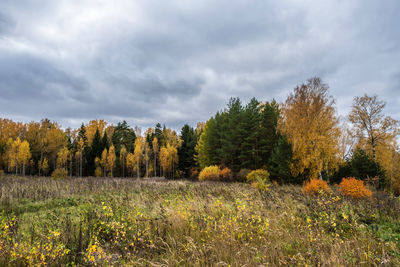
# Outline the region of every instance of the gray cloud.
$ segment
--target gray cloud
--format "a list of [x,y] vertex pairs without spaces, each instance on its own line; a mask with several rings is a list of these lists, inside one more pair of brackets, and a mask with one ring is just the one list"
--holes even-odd
[[272,1],[183,1],[174,0],[163,3],[154,0],[86,1],[71,0],[51,1],[15,1],[5,0],[0,2],[0,111],[2,116],[27,121],[47,117],[61,122],[63,126],[78,127],[80,123],[95,118],[103,118],[113,123],[125,119],[132,125],[148,127],[159,121],[177,129],[187,122],[192,124],[205,119],[224,107],[230,96],[240,96],[245,102],[254,96],[264,101],[274,98],[282,102],[291,90],[298,84],[313,76],[320,76],[330,85],[331,93],[337,100],[337,111],[344,116],[349,110],[353,96],[366,93],[377,94],[388,103],[387,111],[399,120],[400,114],[397,108],[400,101],[398,94],[400,83],[398,65],[400,57],[400,22],[397,14],[400,4],[397,0],[379,1]]

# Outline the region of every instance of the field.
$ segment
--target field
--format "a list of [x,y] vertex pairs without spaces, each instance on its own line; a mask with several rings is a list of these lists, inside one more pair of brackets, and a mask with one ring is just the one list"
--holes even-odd
[[3,177],[0,182],[0,265],[27,266],[33,265],[68,266],[118,266],[122,265],[147,266],[201,266],[324,265],[332,266],[377,265],[400,266],[400,201],[382,193],[375,193],[372,200],[352,200],[344,198],[334,189],[332,193],[313,197],[304,195],[300,186],[287,185],[281,186],[273,185],[267,192],[261,192],[247,184],[212,182],[169,181],[160,179],[147,180],[100,178],[80,178],[57,180],[41,178]]

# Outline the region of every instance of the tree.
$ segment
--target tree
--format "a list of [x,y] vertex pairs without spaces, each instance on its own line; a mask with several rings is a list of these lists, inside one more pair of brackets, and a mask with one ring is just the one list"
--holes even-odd
[[123,177],[125,177],[125,158],[127,154],[127,150],[125,146],[126,145],[123,145],[120,151],[120,160],[122,163]]
[[114,145],[111,145],[108,152],[107,159],[107,168],[109,172],[110,170],[111,177],[113,177],[113,170],[115,166],[116,156],[115,152],[115,148]]
[[108,152],[106,148],[103,149],[105,150],[103,150],[100,162],[100,164],[103,168],[103,177],[106,177],[107,162],[107,158]]
[[161,148],[160,153],[160,163],[162,167],[164,175],[167,178],[174,178],[174,173],[175,165],[178,164],[178,154],[177,149],[173,146],[169,144],[167,144],[167,146]]
[[189,172],[192,167],[194,167],[195,163],[194,156],[195,152],[195,148],[197,141],[197,137],[195,132],[194,129],[187,124],[186,124],[182,127],[180,139],[182,140],[182,144],[179,148],[178,150],[179,166],[179,170],[184,171],[186,175],[189,175]]
[[240,153],[239,157],[241,161],[241,168],[254,169],[258,169],[267,162],[262,162],[260,147],[261,122],[260,109],[260,103],[253,97],[250,102],[246,106],[243,111],[242,119],[239,127],[241,131],[242,140],[240,148]]
[[368,146],[368,150],[370,150],[374,159],[376,158],[376,150],[378,145],[389,139],[394,139],[399,134],[398,129],[398,121],[388,116],[384,116],[383,112],[386,102],[378,100],[377,96],[369,96],[365,94],[363,97],[354,97],[352,109],[349,115],[349,119],[356,131],[357,136],[361,139],[366,139]]
[[24,177],[25,175],[25,169],[26,165],[29,161],[31,157],[31,156],[29,144],[25,139],[20,145],[18,151],[18,163],[19,161],[22,165],[22,173]]
[[353,153],[351,158],[344,163],[340,165],[337,171],[331,178],[331,182],[339,183],[343,178],[350,177],[354,177],[362,180],[366,180],[370,178],[374,178],[378,177],[378,187],[382,188],[385,184],[385,171],[377,161],[373,159],[371,155],[368,155],[366,151],[358,147]]
[[294,177],[300,175],[307,179],[321,177],[322,172],[331,173],[335,171],[338,163],[339,146],[338,141],[340,133],[334,107],[334,100],[328,94],[328,86],[322,82],[320,78],[312,78],[305,83],[295,88],[293,93],[289,95],[281,110],[282,115],[280,119],[279,126],[281,133],[286,136],[292,147],[293,153],[293,161],[291,165],[291,172]]
[[275,100],[270,101],[272,102],[267,102],[262,105],[261,109],[260,138],[259,136],[260,142],[260,146],[259,144],[260,150],[261,160],[263,163],[268,162],[275,148],[280,137],[277,132],[278,122],[280,114],[279,106]]
[[48,161],[46,157],[45,157],[41,163],[40,166],[40,168],[44,175],[47,175],[49,167],[48,165]]
[[150,154],[150,148],[148,143],[147,140],[144,140],[144,148],[143,146],[144,154],[143,156],[144,158],[146,170],[146,172],[145,176],[148,177],[148,165],[150,157],[149,152]]
[[267,166],[271,179],[280,183],[301,182],[294,180],[292,174],[291,176],[291,171],[290,167],[292,163],[292,150],[291,146],[287,140],[285,136],[278,136],[278,139],[270,157],[269,158]]
[[126,165],[128,169],[130,174],[131,174],[132,177],[134,172],[134,171],[136,167],[135,157],[133,153],[128,153],[126,157]]
[[157,176],[157,156],[159,151],[158,138],[156,137],[154,137],[152,143],[154,158],[154,176]]
[[139,179],[140,175],[140,162],[142,158],[143,154],[143,137],[139,136],[137,136],[137,137],[134,144],[134,154],[136,166],[137,176]]
[[57,167],[59,168],[66,169],[68,160],[69,158],[70,151],[66,148],[68,147],[65,147],[59,150],[61,151],[58,152],[57,163]]

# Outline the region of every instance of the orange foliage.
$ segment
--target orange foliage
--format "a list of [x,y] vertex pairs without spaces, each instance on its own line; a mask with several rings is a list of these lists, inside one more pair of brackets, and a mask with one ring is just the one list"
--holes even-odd
[[304,184],[302,189],[303,191],[303,193],[311,195],[316,195],[322,192],[330,192],[330,190],[328,184],[327,185],[326,181],[319,179],[310,179],[309,181]]
[[343,178],[340,184],[339,185],[339,190],[343,195],[352,197],[353,198],[358,199],[366,197],[372,197],[372,192],[368,189],[364,187],[364,184],[362,180],[359,180],[353,177],[348,177],[350,178]]
[[232,180],[232,171],[228,168],[226,167],[222,169],[220,174],[222,182],[223,181],[228,181]]

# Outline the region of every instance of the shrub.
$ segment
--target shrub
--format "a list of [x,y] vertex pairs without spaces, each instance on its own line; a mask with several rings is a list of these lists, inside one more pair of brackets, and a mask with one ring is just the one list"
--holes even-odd
[[241,169],[236,175],[236,180],[243,182],[245,182],[248,174],[252,171],[248,169]]
[[54,170],[51,176],[54,178],[58,179],[65,178],[66,178],[68,174],[67,175],[67,170],[63,168],[58,168]]
[[262,169],[258,169],[252,171],[247,175],[246,180],[252,184],[252,186],[256,188],[260,191],[266,191],[268,190],[270,185],[269,182],[269,177],[270,175],[268,171]]
[[319,179],[310,179],[309,181],[304,184],[302,189],[303,193],[311,195],[315,195],[326,192],[330,192],[329,186],[328,185],[326,181]]
[[248,174],[246,177],[247,182],[255,182],[260,181],[269,182],[269,172],[266,170],[260,169],[256,169],[258,170],[254,170],[249,173]]
[[354,199],[358,199],[366,197],[372,197],[372,192],[364,186],[364,182],[353,177],[348,177],[350,178],[343,178],[340,184],[339,185],[339,190],[344,196],[348,196],[354,198]]
[[394,183],[393,186],[393,192],[395,196],[400,196],[400,182],[396,182],[398,183]]
[[222,169],[220,174],[222,182],[223,181],[231,181],[232,179],[232,171],[228,168],[226,167]]
[[199,181],[203,181],[210,180],[215,181],[219,180],[221,170],[220,172],[220,170],[218,166],[210,166],[205,168],[200,172],[199,177]]

